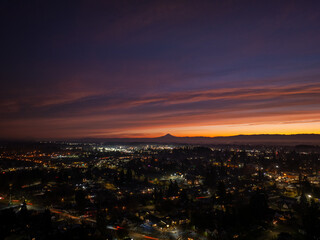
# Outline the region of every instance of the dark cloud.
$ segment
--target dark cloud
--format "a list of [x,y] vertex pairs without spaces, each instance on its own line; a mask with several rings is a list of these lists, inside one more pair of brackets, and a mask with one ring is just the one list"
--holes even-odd
[[0,70],[1,85],[0,92],[0,137],[20,137],[27,136],[54,137],[85,136],[99,133],[117,135],[130,130],[134,136],[145,127],[152,133],[152,128],[159,129],[163,127],[213,125],[224,122],[243,123],[246,115],[250,124],[258,123],[263,116],[273,116],[280,122],[294,122],[294,115],[300,123],[301,116],[306,114],[306,124],[318,119],[319,104],[320,48],[320,4],[315,1],[126,1],[69,1],[64,3],[36,1],[21,2],[5,1],[1,3],[0,26],[2,30],[0,62],[2,66]]

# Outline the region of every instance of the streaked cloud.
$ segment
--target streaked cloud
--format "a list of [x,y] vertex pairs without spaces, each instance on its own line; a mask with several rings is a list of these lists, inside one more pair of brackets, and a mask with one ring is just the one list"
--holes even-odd
[[[0,76],[2,84],[0,91],[0,137],[33,137],[46,138],[98,136],[154,136],[168,131],[180,135],[223,135],[243,133],[263,133],[267,131],[289,132],[318,131],[320,103],[320,6],[317,2],[279,1],[203,1],[199,4],[192,1],[141,1],[97,1],[93,3],[81,0],[75,5],[66,3],[62,9],[59,4],[45,3],[36,6],[29,2],[23,9],[10,2],[4,4],[1,19],[3,32]],[[13,17],[13,12],[20,17]]]

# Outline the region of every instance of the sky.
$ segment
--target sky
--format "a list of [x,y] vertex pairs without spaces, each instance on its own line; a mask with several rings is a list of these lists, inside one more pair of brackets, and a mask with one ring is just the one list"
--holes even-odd
[[0,24],[1,30],[0,53],[0,139],[67,139],[89,137],[95,138],[112,137],[155,137],[170,133],[177,136],[226,136],[242,134],[279,134],[320,133],[320,1],[304,0],[214,1],[163,0],[65,1],[19,1],[3,0],[0,4]]

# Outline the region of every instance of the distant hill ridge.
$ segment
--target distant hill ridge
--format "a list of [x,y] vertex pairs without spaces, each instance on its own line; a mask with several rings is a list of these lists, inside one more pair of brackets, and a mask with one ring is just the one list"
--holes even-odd
[[161,143],[200,144],[266,144],[289,145],[307,144],[316,145],[320,145],[320,134],[297,134],[289,135],[273,134],[243,135],[230,136],[210,137],[204,137],[200,136],[196,137],[180,137],[174,136],[170,134],[166,134],[166,135],[158,137],[152,138],[93,138],[87,138],[79,140],[81,141],[97,141],[113,143]]

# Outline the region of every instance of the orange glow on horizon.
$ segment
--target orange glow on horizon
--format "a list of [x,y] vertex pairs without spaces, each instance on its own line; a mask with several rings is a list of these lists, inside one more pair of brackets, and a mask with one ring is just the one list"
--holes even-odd
[[94,137],[103,137],[136,138],[150,138],[159,137],[165,135],[169,133],[174,136],[179,137],[224,137],[240,135],[248,135],[271,134],[289,135],[300,134],[320,134],[320,122],[314,122],[310,123],[282,123],[266,124],[244,124],[222,125],[193,126],[181,127],[155,128],[135,130],[129,130],[126,132],[118,134],[111,136],[104,135],[103,132],[97,136],[96,134]]

